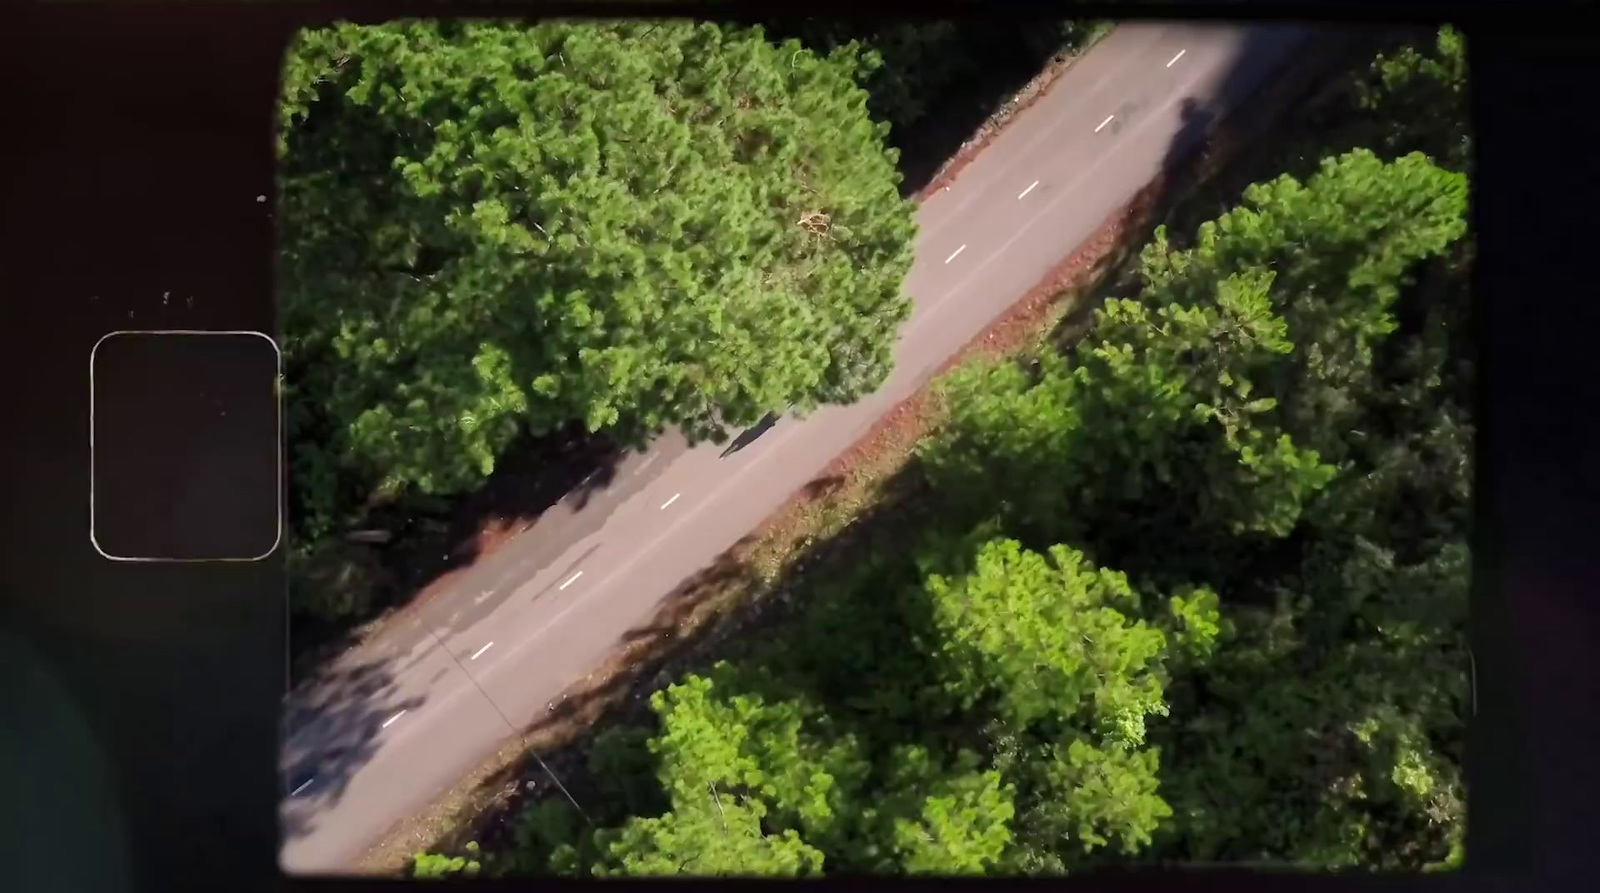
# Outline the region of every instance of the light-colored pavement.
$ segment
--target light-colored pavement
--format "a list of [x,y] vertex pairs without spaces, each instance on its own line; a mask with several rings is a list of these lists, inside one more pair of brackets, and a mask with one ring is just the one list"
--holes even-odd
[[[605,489],[546,512],[538,522],[460,576],[454,589],[436,596],[418,617],[341,659],[341,666],[376,665],[377,691],[351,699],[329,688],[294,695],[283,757],[285,784],[283,868],[294,873],[339,873],[396,824],[474,768],[509,737],[508,721],[522,726],[539,716],[566,687],[592,670],[628,631],[649,620],[662,597],[730,547],[930,376],[938,366],[1033,287],[1159,172],[1177,137],[1191,133],[1189,99],[1214,109],[1236,105],[1314,35],[1291,27],[1145,23],[1120,27],[1061,78],[943,190],[920,207],[916,261],[906,285],[917,306],[897,345],[895,372],[878,392],[848,407],[827,407],[802,420],[785,418],[736,454],[710,444],[690,450],[679,437],[664,437],[648,452],[629,455]],[[334,706],[314,708],[326,696]]]

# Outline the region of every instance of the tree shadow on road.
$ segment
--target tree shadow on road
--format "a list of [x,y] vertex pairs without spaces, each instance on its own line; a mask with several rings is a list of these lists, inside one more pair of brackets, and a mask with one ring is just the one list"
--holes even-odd
[[720,455],[725,458],[741,450],[757,440],[773,427],[780,418],[780,414],[776,412],[770,412],[755,424],[742,432],[730,442]]
[[[467,498],[447,501],[415,499],[406,505],[380,508],[373,511],[369,527],[390,533],[390,542],[378,546],[350,544],[378,581],[370,615],[388,623],[428,595],[449,587],[456,577],[560,503],[578,511],[614,483],[625,451],[603,436],[590,435],[579,426],[541,438],[525,437],[507,451],[487,483]],[[365,631],[351,628],[348,621],[329,623],[302,613],[292,618],[290,635],[295,680],[305,677],[332,658],[359,643]]]
[[794,38],[820,54],[854,39],[882,54],[886,65],[864,81],[874,119],[891,124],[887,143],[898,152],[902,196],[914,196],[930,183],[949,159],[1011,98],[1041,71],[1042,66],[1067,40],[1061,20],[1009,14],[996,9],[983,17],[921,21],[854,19],[786,19],[765,23],[769,39]]
[[391,661],[376,659],[342,668],[325,670],[286,703],[283,720],[283,742],[279,753],[285,802],[280,814],[284,840],[298,839],[314,831],[318,824],[317,813],[340,802],[355,772],[369,761],[378,748],[377,737],[386,721],[400,712],[419,709],[425,700],[417,697],[401,698],[396,695]]
[[[1160,176],[1131,202],[1118,243],[1101,259],[1099,285],[1079,298],[1059,321],[1052,339],[1063,350],[1087,332],[1096,311],[1110,298],[1134,298],[1140,293],[1139,254],[1158,226],[1166,226],[1174,248],[1188,246],[1201,223],[1215,218],[1238,204],[1245,187],[1258,180],[1287,172],[1301,178],[1312,171],[1317,159],[1296,159],[1285,147],[1320,125],[1315,110],[1344,86],[1343,74],[1401,33],[1389,29],[1323,28],[1296,53],[1296,67],[1280,76],[1264,75],[1259,63],[1230,69],[1221,78],[1215,95],[1235,98],[1248,92],[1255,95],[1249,105],[1224,115],[1220,104],[1187,97],[1179,102],[1180,128],[1170,141]],[[1252,45],[1272,42],[1274,32],[1259,32],[1246,42],[1245,57],[1257,58]],[[1294,122],[1293,137],[1283,128],[1286,117]],[[1249,87],[1266,79],[1265,85],[1252,92]]]
[[[849,525],[847,535],[812,538],[800,530],[789,533],[790,558],[772,575],[762,569],[766,555],[753,551],[764,541],[759,531],[748,535],[666,596],[650,619],[622,634],[613,653],[588,679],[569,688],[527,731],[527,740],[595,821],[616,821],[616,804],[605,802],[608,781],[590,777],[586,754],[595,734],[617,725],[653,727],[649,695],[690,671],[705,672],[720,659],[759,661],[772,653],[772,636],[787,636],[800,607],[814,605],[816,593],[839,589],[853,570],[868,566],[873,555],[895,554],[908,531],[920,536],[919,527],[904,514],[916,506],[912,496],[925,493],[920,473],[913,465],[878,486],[879,499]],[[474,839],[488,850],[507,839],[521,805],[559,793],[538,761],[526,756],[489,775],[478,787],[479,813],[458,826],[441,845],[445,850]],[[795,501],[821,504],[840,492],[847,482],[842,475],[825,473],[804,487]]]

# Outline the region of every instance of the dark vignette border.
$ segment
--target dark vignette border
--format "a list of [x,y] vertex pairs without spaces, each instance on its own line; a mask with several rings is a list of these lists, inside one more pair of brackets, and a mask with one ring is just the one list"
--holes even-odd
[[[111,565],[94,555],[86,538],[86,352],[105,331],[178,321],[163,293],[195,297],[180,318],[188,328],[277,330],[271,287],[272,113],[281,49],[295,27],[339,17],[375,21],[403,14],[695,13],[750,19],[777,11],[767,4],[632,3],[256,2],[63,2],[10,9],[0,39],[7,126],[0,147],[0,419],[0,467],[7,510],[0,539],[0,676],[4,764],[18,783],[4,795],[8,890],[171,890],[192,880],[240,889],[325,888],[332,882],[280,880],[276,871],[276,723],[284,677],[281,555],[249,565]],[[1469,34],[1479,163],[1474,214],[1479,235],[1480,455],[1472,621],[1478,709],[1469,755],[1471,818],[1466,876],[1406,879],[1302,878],[1296,886],[1390,884],[1486,888],[1584,874],[1594,825],[1583,808],[1597,785],[1589,744],[1600,693],[1584,653],[1600,632],[1588,587],[1600,565],[1594,413],[1600,396],[1585,363],[1596,319],[1583,226],[1597,185],[1590,46],[1570,3],[1509,6],[1441,3],[1007,3],[1034,12],[1158,18],[1183,16],[1461,22]],[[1190,876],[1117,875],[1077,882],[1101,886],[1281,886],[1287,879],[1226,870]],[[874,3],[873,16],[983,14],[981,4]],[[859,5],[819,0],[792,6],[799,15],[863,15]]]

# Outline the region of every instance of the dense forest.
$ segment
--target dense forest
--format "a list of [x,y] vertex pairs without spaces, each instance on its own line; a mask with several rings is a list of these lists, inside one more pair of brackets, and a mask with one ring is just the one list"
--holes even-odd
[[373,524],[403,536],[413,517],[447,514],[452,501],[482,486],[509,452],[572,429],[637,446],[669,426],[717,439],[776,410],[848,402],[874,389],[888,372],[891,346],[910,306],[901,289],[915,229],[896,143],[914,143],[931,104],[992,56],[1026,67],[1089,36],[1079,26],[955,28],[951,23],[845,26],[801,20],[761,29],[681,22],[537,23],[401,22],[372,27],[342,25],[303,32],[286,57],[280,122],[279,286],[290,447],[291,599],[295,615],[339,627],[364,619],[394,595],[377,551],[347,537]]
[[[912,470],[927,481],[912,550],[870,552],[837,584],[708,670],[679,678],[651,698],[652,723],[609,727],[592,742],[582,816],[559,795],[526,806],[504,848],[418,856],[415,874],[577,874],[1061,873],[1132,862],[1287,862],[1306,867],[1429,870],[1460,865],[1464,828],[1463,746],[1471,705],[1466,631],[1473,437],[1465,62],[1459,34],[1444,28],[1435,39],[1389,50],[1360,69],[1315,125],[1285,132],[1281,163],[1199,227],[1158,231],[1137,258],[1138,289],[1101,305],[1087,334],[1034,357],[965,366],[941,383],[946,419],[921,447]],[[904,307],[890,282],[904,267],[908,212],[883,196],[886,162],[842,54],[804,62],[808,103],[829,103],[846,123],[811,183],[842,209],[863,189],[849,236],[825,250],[879,258],[850,290],[851,305],[818,307],[849,340],[861,372],[796,356],[730,385],[728,415],[742,419],[772,398],[842,396],[881,375],[881,342]],[[528,398],[528,413],[709,421],[670,399],[682,367],[737,359],[652,357],[623,330],[597,323],[582,336],[576,388]],[[505,260],[523,235],[492,236],[529,206],[504,199],[437,238],[455,251]],[[375,417],[345,435],[346,456],[379,455],[407,419],[405,394],[381,399],[348,383],[338,400],[371,401]],[[361,309],[298,349],[363,353],[356,365],[413,362],[363,329],[377,309]],[[419,158],[414,202],[455,188],[491,196],[489,178],[453,161],[448,177]],[[689,28],[657,39],[665,60],[690,40],[717,41],[754,67],[771,58],[760,39]],[[493,452],[493,425],[415,441],[456,460]],[[498,372],[528,360],[488,354],[461,411],[486,411]],[[443,262],[452,293],[489,295],[520,263],[473,275]],[[782,270],[808,256],[807,237],[775,230],[762,261]],[[572,313],[616,314],[668,337],[642,295]],[[797,196],[807,191],[746,161],[751,184],[740,195]],[[723,130],[685,144],[683,165],[730,148]],[[691,307],[697,268],[663,247],[651,262],[682,271]],[[574,343],[529,323],[519,351]],[[351,265],[348,274],[410,290],[409,278]],[[378,82],[370,93],[383,109],[407,100]],[[631,350],[641,365],[622,375],[608,358]],[[667,64],[634,53],[627,63],[655,73]],[[374,252],[381,227],[350,234]],[[604,55],[609,37],[570,53]],[[657,211],[667,220],[694,219],[689,208]]]

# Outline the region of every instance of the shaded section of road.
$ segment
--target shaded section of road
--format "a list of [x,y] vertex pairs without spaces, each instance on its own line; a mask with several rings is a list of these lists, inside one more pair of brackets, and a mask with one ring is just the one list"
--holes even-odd
[[[607,506],[599,527],[578,527],[579,511],[547,533],[532,529],[429,605],[444,625],[412,632],[416,666],[398,671],[391,698],[424,700],[361,750],[365,763],[342,766],[344,783],[324,796],[288,798],[283,865],[297,871],[337,871],[389,827],[478,764],[512,731],[500,714],[519,727],[553,713],[552,699],[602,661],[627,631],[654,613],[664,595],[716,559],[929,377],[974,335],[1029,291],[1143,186],[1204,138],[1204,110],[1239,102],[1308,36],[1297,29],[1264,27],[1128,26],[1119,30],[986,150],[946,193],[934,197],[918,214],[925,225],[908,288],[918,305],[896,348],[896,371],[880,391],[852,406],[823,408],[804,420],[778,420],[764,437],[725,457],[712,445],[684,451],[638,475],[648,480]],[[483,580],[504,576],[509,593],[498,608],[469,616],[465,606]],[[321,753],[323,736],[313,722],[293,730],[287,753]],[[481,658],[464,662],[455,655],[495,642]],[[448,639],[433,659],[427,655],[431,635]],[[565,545],[543,543],[559,529],[567,529]],[[560,588],[574,570],[585,571],[577,585]],[[538,554],[519,580],[518,561]],[[1164,65],[1181,49],[1184,66]],[[1109,114],[1118,125],[1095,130]],[[606,547],[585,554],[601,538]],[[626,467],[615,480],[630,481]]]
[[754,442],[773,427],[777,422],[779,414],[775,412],[770,412],[754,425],[742,432],[722,451],[721,456],[725,458],[743,449]]
[[[892,124],[887,142],[898,151],[902,195],[918,194],[961,149],[967,140],[1041,71],[1041,67],[1064,46],[1068,36],[1061,20],[1021,16],[994,9],[987,16],[956,21],[778,20],[766,23],[767,35],[776,41],[793,36],[820,54],[853,39],[880,52],[886,65],[864,81],[874,117]],[[1076,25],[1076,40],[1088,36],[1089,25]]]

